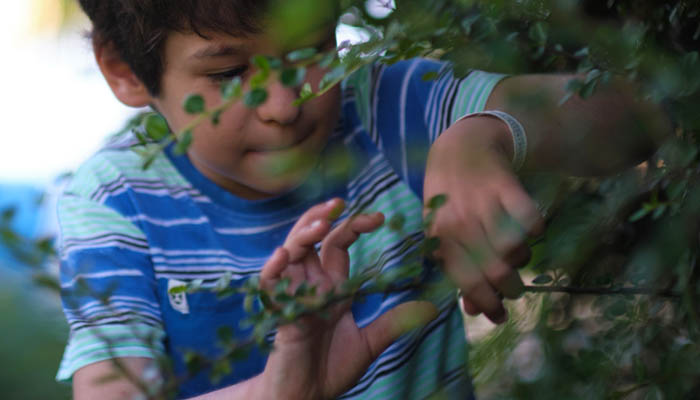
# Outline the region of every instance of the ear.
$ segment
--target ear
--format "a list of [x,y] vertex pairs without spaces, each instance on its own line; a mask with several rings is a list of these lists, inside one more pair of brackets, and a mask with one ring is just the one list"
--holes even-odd
[[152,103],[153,99],[143,82],[136,76],[131,68],[121,57],[111,42],[105,43],[99,43],[96,39],[93,43],[94,54],[98,65],[101,71],[112,91],[119,100],[126,105],[134,107],[144,107]]

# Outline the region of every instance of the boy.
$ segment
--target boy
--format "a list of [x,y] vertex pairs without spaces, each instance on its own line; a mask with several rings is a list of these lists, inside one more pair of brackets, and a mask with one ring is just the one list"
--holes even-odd
[[[496,323],[507,319],[501,297],[517,298],[523,287],[516,269],[529,258],[524,236],[538,234],[543,224],[532,201],[519,184],[508,162],[512,158],[526,162],[524,168],[580,173],[605,173],[643,159],[654,146],[649,135],[608,137],[608,132],[625,132],[628,119],[649,121],[651,132],[663,132],[663,118],[650,105],[633,103],[621,88],[606,90],[586,102],[573,98],[564,105],[528,110],[509,104],[507,96],[538,92],[557,100],[564,96],[568,76],[535,76],[511,78],[476,71],[459,81],[448,72],[432,83],[420,79],[425,73],[445,71],[446,65],[429,60],[411,60],[388,67],[377,65],[360,71],[345,83],[298,107],[293,104],[300,90],[270,81],[267,101],[254,110],[237,103],[223,114],[217,126],[207,122],[197,127],[187,156],[177,157],[169,147],[145,172],[129,138],[111,144],[81,167],[60,203],[62,279],[65,312],[72,332],[57,378],[73,380],[75,398],[129,398],[142,391],[132,378],[157,380],[160,372],[152,369],[152,360],[167,353],[177,377],[186,374],[185,353],[192,350],[209,357],[218,356],[216,329],[227,325],[240,340],[251,334],[238,323],[246,317],[241,296],[232,296],[219,302],[210,291],[173,295],[168,289],[202,278],[205,289],[230,272],[235,286],[258,274],[264,288],[284,277],[291,278],[291,290],[305,281],[317,285],[322,293],[340,285],[350,275],[374,264],[386,269],[416,261],[415,245],[422,236],[422,202],[442,193],[450,200],[437,213],[430,233],[441,238],[440,256],[446,271],[461,290],[464,307],[469,314],[484,313]],[[449,298],[434,305],[413,301],[415,293],[401,292],[334,307],[328,320],[306,317],[298,324],[279,326],[269,358],[254,350],[215,385],[206,370],[180,383],[177,396],[209,398],[423,398],[440,389],[449,397],[470,398],[470,383],[465,372],[465,342],[459,310]],[[281,57],[292,49],[281,43],[265,23],[265,2],[250,0],[191,1],[121,0],[81,0],[81,5],[92,21],[94,50],[99,67],[117,98],[128,106],[153,106],[177,133],[192,119],[182,108],[182,101],[189,93],[200,93],[210,105],[220,101],[219,85],[239,75],[245,83],[255,71],[248,61],[255,53]],[[296,48],[333,44],[331,26],[316,32],[316,43],[295,43]],[[405,215],[401,233],[381,226],[384,216]],[[339,151],[346,155],[352,167],[336,172],[328,160]],[[292,157],[308,160],[272,174],[268,166]],[[316,89],[325,71],[317,65],[309,67],[306,80]],[[506,216],[515,220],[521,229],[503,229],[496,221]],[[503,110],[509,114],[468,115],[486,109]],[[583,133],[583,141],[571,141],[565,132]],[[523,148],[521,125],[527,133],[528,149]],[[615,117],[600,119],[603,109]],[[601,151],[601,143],[609,143],[610,151]]]

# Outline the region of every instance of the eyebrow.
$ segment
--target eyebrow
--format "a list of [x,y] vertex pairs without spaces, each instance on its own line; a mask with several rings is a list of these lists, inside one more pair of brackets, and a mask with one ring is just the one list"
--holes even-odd
[[243,54],[245,50],[244,46],[240,46],[225,44],[212,44],[195,52],[190,58],[197,59],[226,57],[235,56]]

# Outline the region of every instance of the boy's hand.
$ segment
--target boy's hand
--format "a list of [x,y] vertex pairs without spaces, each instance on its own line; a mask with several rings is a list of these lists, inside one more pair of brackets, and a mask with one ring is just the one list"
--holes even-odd
[[[265,370],[260,377],[259,398],[310,399],[335,398],[351,387],[363,374],[372,362],[400,335],[435,318],[437,311],[432,304],[424,302],[411,302],[400,305],[381,316],[367,327],[360,329],[355,323],[350,307],[350,300],[327,308],[328,318],[312,315],[305,316],[292,323],[279,327],[274,344],[275,348],[269,357]],[[344,206],[342,200],[334,199],[326,203],[315,206],[305,213],[295,225],[283,246],[277,250],[263,268],[260,278],[263,288],[271,288],[281,279],[290,278],[289,292],[293,293],[301,283],[317,287],[317,300],[321,301],[324,295],[332,290],[339,291],[348,276],[349,266],[348,248],[361,234],[374,231],[383,224],[384,218],[381,213],[359,215],[349,219],[331,231],[331,221],[340,214]],[[322,241],[320,256],[315,250],[314,245]]]
[[461,290],[465,311],[473,316],[483,312],[493,322],[500,323],[506,321],[507,315],[502,303],[502,297],[516,298],[522,293],[523,283],[516,269],[529,261],[530,252],[525,242],[526,237],[542,234],[543,222],[535,204],[520,184],[510,167],[511,137],[506,125],[497,119],[489,117],[472,117],[458,122],[441,135],[431,148],[428,159],[424,187],[424,198],[427,204],[434,195],[446,194],[447,203],[437,211],[428,235],[440,237],[440,249],[434,254],[442,260],[445,270]]

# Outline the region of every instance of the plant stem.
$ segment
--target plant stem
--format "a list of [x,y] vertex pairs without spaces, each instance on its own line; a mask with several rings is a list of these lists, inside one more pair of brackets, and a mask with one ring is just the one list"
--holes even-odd
[[531,293],[564,293],[582,295],[645,295],[678,299],[682,297],[681,293],[676,292],[672,290],[660,290],[651,288],[637,287],[607,288],[609,287],[579,287],[557,286],[526,286],[524,291]]

